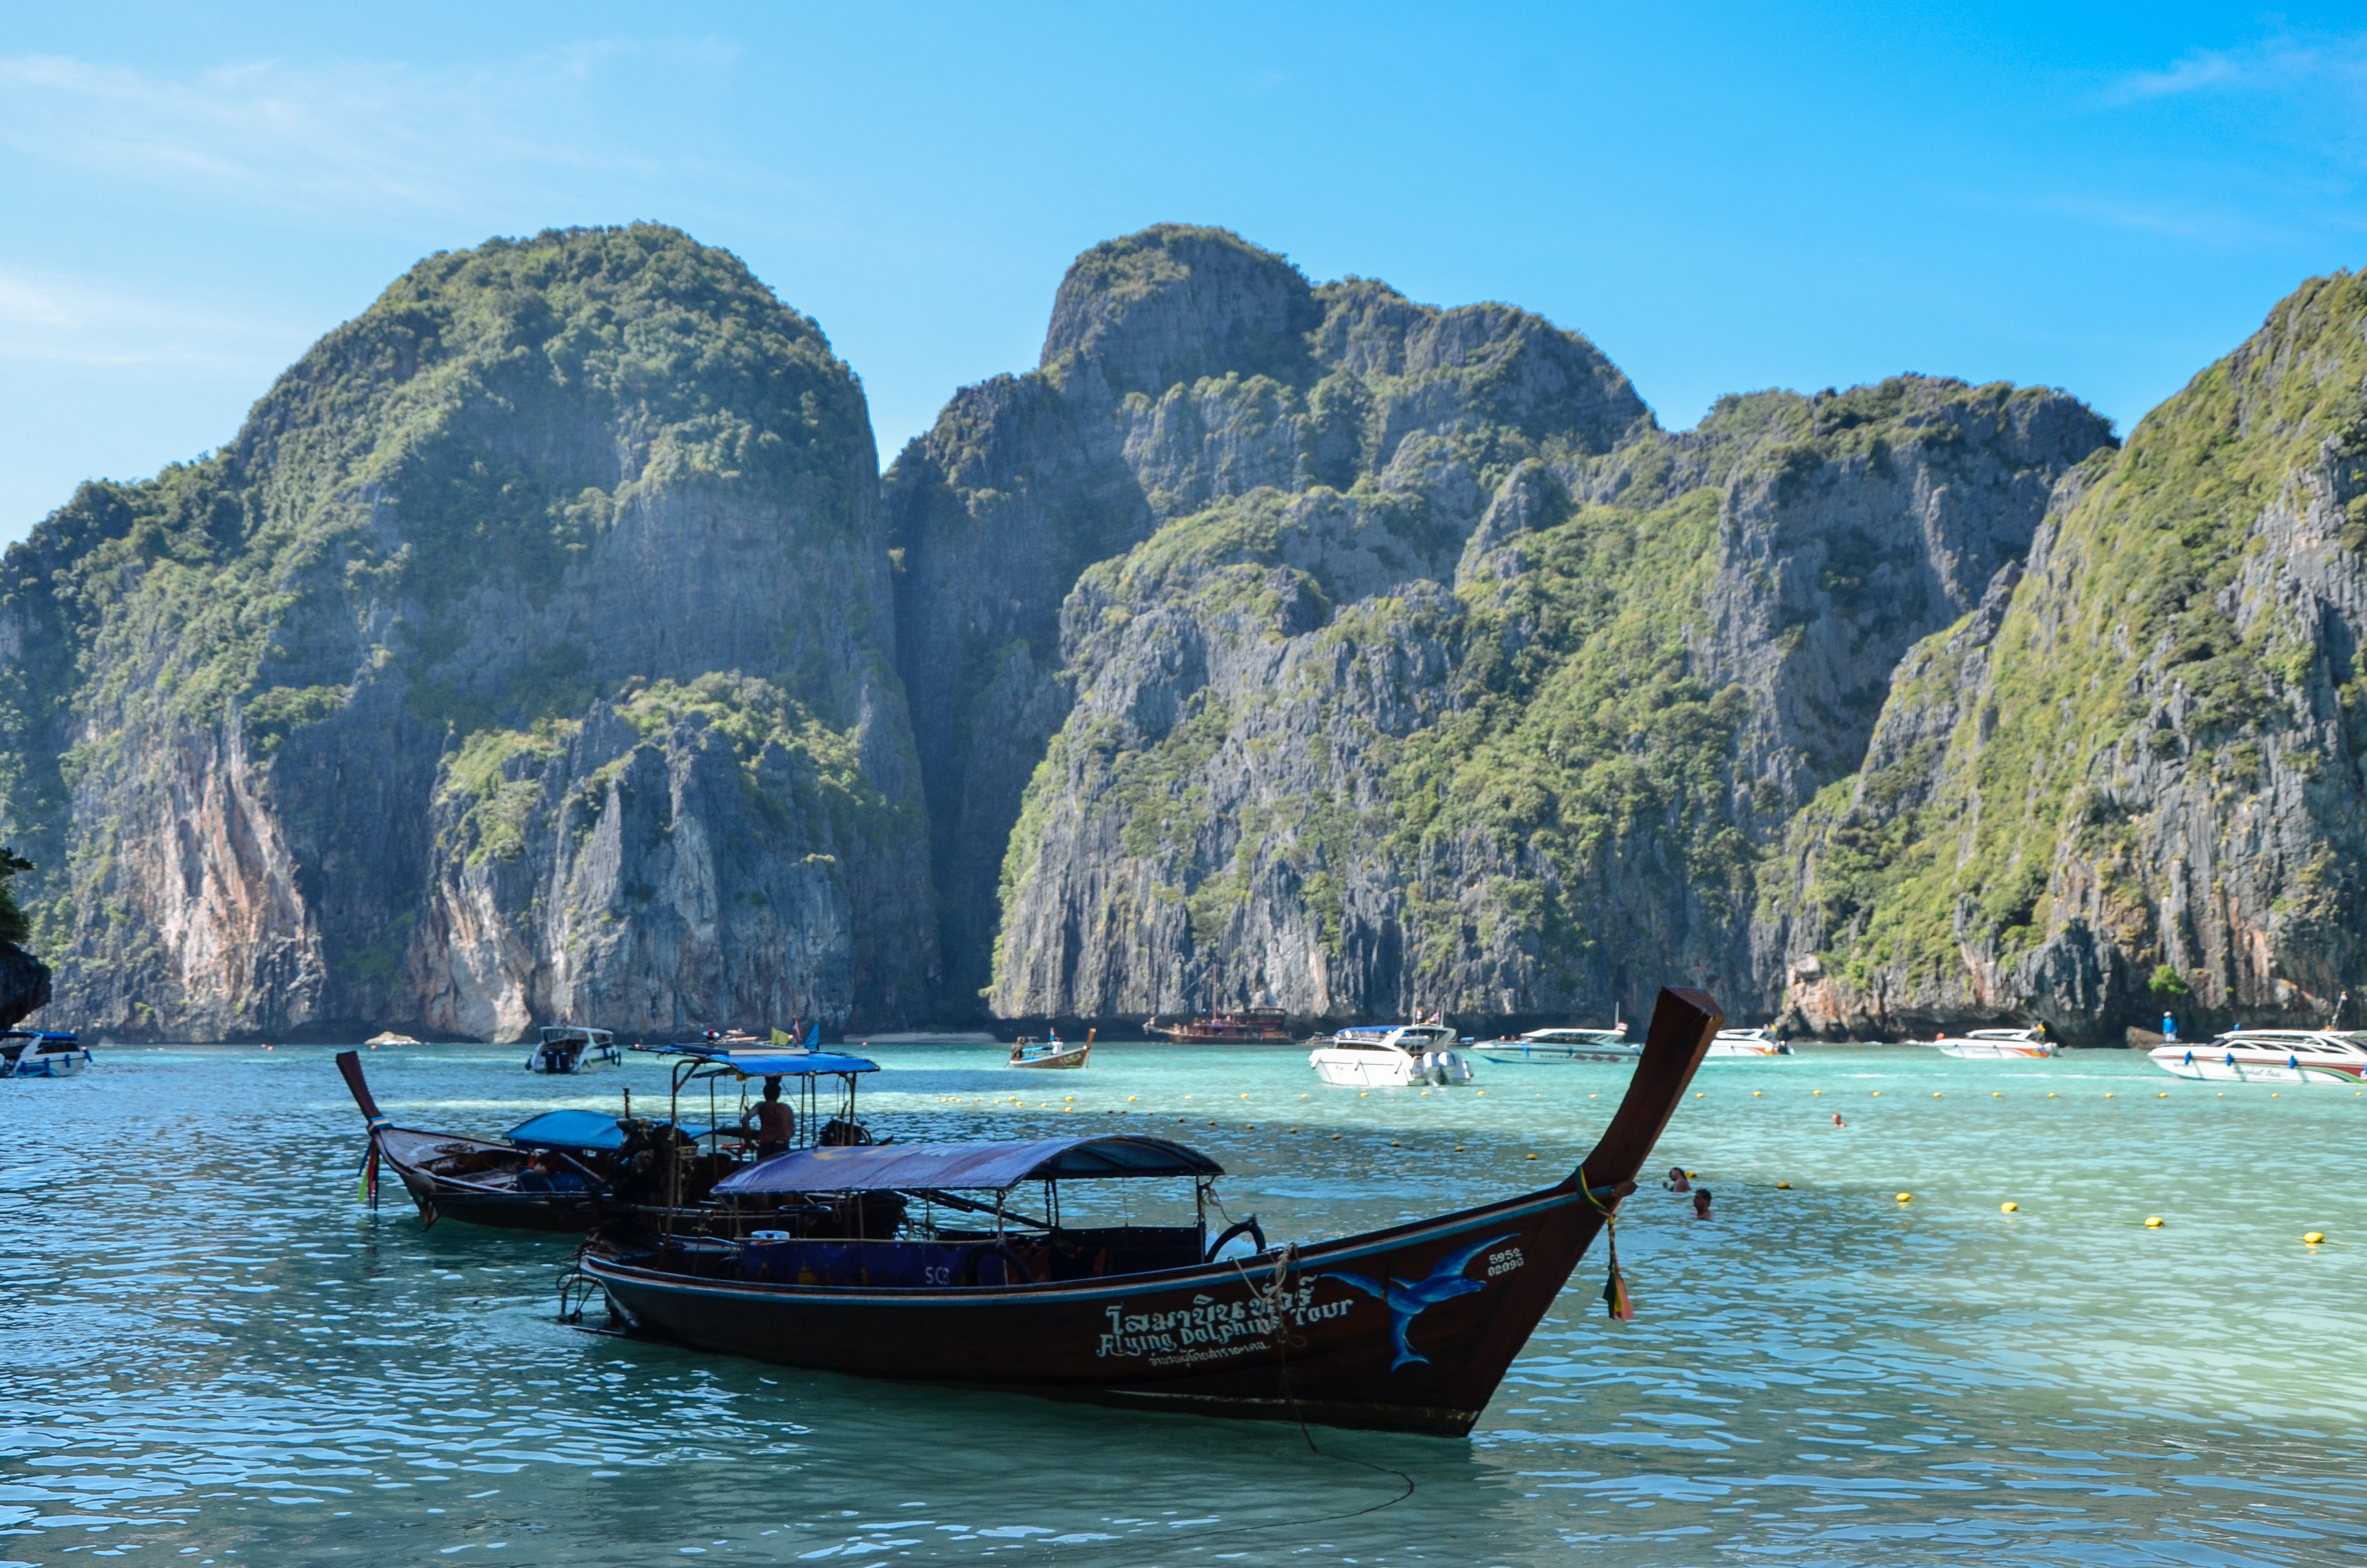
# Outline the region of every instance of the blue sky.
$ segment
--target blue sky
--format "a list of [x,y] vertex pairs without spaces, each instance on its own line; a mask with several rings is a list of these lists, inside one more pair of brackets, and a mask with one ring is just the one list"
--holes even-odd
[[247,5],[14,6],[0,52],[0,540],[18,538],[86,476],[137,477],[224,442],[276,373],[422,254],[553,225],[661,219],[738,253],[788,301],[816,316],[865,381],[885,460],[963,383],[1032,365],[1060,271],[1079,249],[1160,220],[1220,223],[1290,256],[1318,280],[1358,272],[1438,304],[1502,299],[1587,333],[1626,370],[1666,425],[1689,426],[1721,392],[1848,384],[1906,369],[2065,386],[2126,427],[2248,332],[2301,278],[2367,260],[2367,26],[2356,7],[2263,12],[2169,5],[1892,6],[845,6],[420,4],[394,7]]

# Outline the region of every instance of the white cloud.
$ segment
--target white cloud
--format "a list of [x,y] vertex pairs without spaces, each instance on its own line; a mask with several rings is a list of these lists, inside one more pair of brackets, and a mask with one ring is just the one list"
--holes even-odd
[[657,173],[657,163],[606,136],[598,107],[604,79],[615,74],[710,74],[729,63],[732,51],[716,44],[648,46],[591,42],[466,70],[421,71],[392,62],[297,63],[269,59],[171,74],[57,56],[0,58],[0,143],[47,167],[299,211],[326,207],[459,212],[488,205],[499,191],[513,199],[521,177],[569,181],[588,172],[631,178]]
[[2164,70],[2135,73],[2113,84],[2106,95],[2108,103],[2124,104],[2206,92],[2282,91],[2309,87],[2367,90],[2367,36],[2315,40],[2282,37],[2243,49],[2195,51]]
[[311,333],[304,325],[234,316],[51,274],[0,267],[0,360],[92,366],[150,367],[176,366],[268,375],[287,361]]

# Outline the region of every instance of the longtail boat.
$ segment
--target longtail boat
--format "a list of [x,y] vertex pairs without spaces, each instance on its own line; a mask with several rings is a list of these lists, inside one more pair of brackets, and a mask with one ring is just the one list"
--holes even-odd
[[[1639,1172],[1724,1019],[1706,992],[1663,990],[1629,1088],[1594,1150],[1558,1185],[1457,1212],[1325,1243],[1268,1246],[1258,1233],[1254,1256],[1218,1256],[1242,1221],[1207,1245],[1206,1200],[1218,1166],[1204,1153],[1160,1139],[1120,1135],[998,1143],[817,1148],[776,1156],[717,1184],[717,1200],[886,1194],[904,1200],[896,1233],[832,1241],[759,1232],[744,1243],[686,1239],[637,1249],[587,1246],[577,1267],[606,1298],[618,1330],[790,1366],[1150,1408],[1459,1437],[1470,1430],[1507,1369]],[[1195,1225],[1072,1228],[1060,1225],[1057,1194],[1063,1180],[1187,1177],[1199,1205]],[[1012,1194],[1042,1182],[1045,1214],[1014,1213]],[[1623,1310],[1615,1270],[1605,1298]],[[937,1222],[940,1208],[970,1226]]]
[[[855,1078],[878,1068],[866,1059],[813,1051],[730,1051],[706,1045],[662,1048],[675,1058],[666,1119],[633,1119],[615,1118],[581,1108],[549,1111],[510,1130],[503,1141],[395,1126],[375,1103],[355,1051],[338,1052],[336,1063],[368,1127],[363,1189],[374,1201],[380,1165],[395,1172],[428,1227],[446,1218],[493,1227],[585,1234],[600,1224],[625,1234],[642,1225],[667,1233],[704,1233],[717,1218],[740,1219],[706,1202],[715,1184],[744,1165],[746,1085],[751,1079],[781,1078],[798,1085],[800,1136],[807,1142],[867,1142],[854,1109]],[[682,1122],[683,1096],[705,1084],[708,1121],[702,1128]],[[737,1080],[740,1105],[729,1122],[717,1088],[723,1080]],[[841,1094],[828,1106],[821,1097],[824,1082],[836,1082]]]

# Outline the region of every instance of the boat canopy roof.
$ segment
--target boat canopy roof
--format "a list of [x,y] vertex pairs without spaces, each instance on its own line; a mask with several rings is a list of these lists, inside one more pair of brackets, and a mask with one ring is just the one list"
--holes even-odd
[[[521,1148],[590,1151],[617,1151],[625,1142],[625,1131],[618,1119],[605,1113],[581,1109],[561,1109],[541,1114],[510,1130],[504,1136],[512,1144]],[[681,1132],[695,1140],[737,1131],[685,1124]]]
[[617,1118],[606,1113],[583,1109],[561,1109],[543,1113],[510,1130],[505,1136],[510,1142],[520,1147],[614,1151],[622,1147],[625,1133]]
[[1220,1176],[1222,1168],[1200,1152],[1162,1139],[1128,1136],[1091,1136],[1021,1142],[817,1147],[783,1153],[730,1176],[715,1186],[717,1195],[889,1190],[956,1189],[1005,1190],[1029,1180]]
[[57,1042],[78,1043],[78,1035],[69,1031],[46,1031],[8,1029],[0,1031],[0,1040],[22,1040],[47,1043]]
[[[654,1048],[661,1053],[702,1060],[717,1073],[730,1073],[742,1078],[865,1074],[878,1071],[878,1064],[866,1059],[844,1053],[786,1048],[735,1051],[701,1045],[677,1045]],[[707,1068],[700,1068],[694,1075],[708,1075]]]

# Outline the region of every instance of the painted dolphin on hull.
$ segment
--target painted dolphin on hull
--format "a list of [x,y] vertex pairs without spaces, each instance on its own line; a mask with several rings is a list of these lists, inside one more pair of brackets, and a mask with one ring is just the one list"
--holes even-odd
[[1369,1278],[1340,1271],[1328,1275],[1383,1301],[1391,1312],[1393,1338],[1399,1354],[1391,1369],[1392,1372],[1410,1363],[1428,1364],[1428,1358],[1412,1350],[1407,1337],[1414,1318],[1430,1306],[1455,1297],[1485,1290],[1487,1282],[1463,1278],[1471,1260],[1482,1252],[1515,1239],[1510,1233],[1471,1245],[1442,1259],[1423,1280],[1417,1282],[1391,1279],[1385,1285]]

